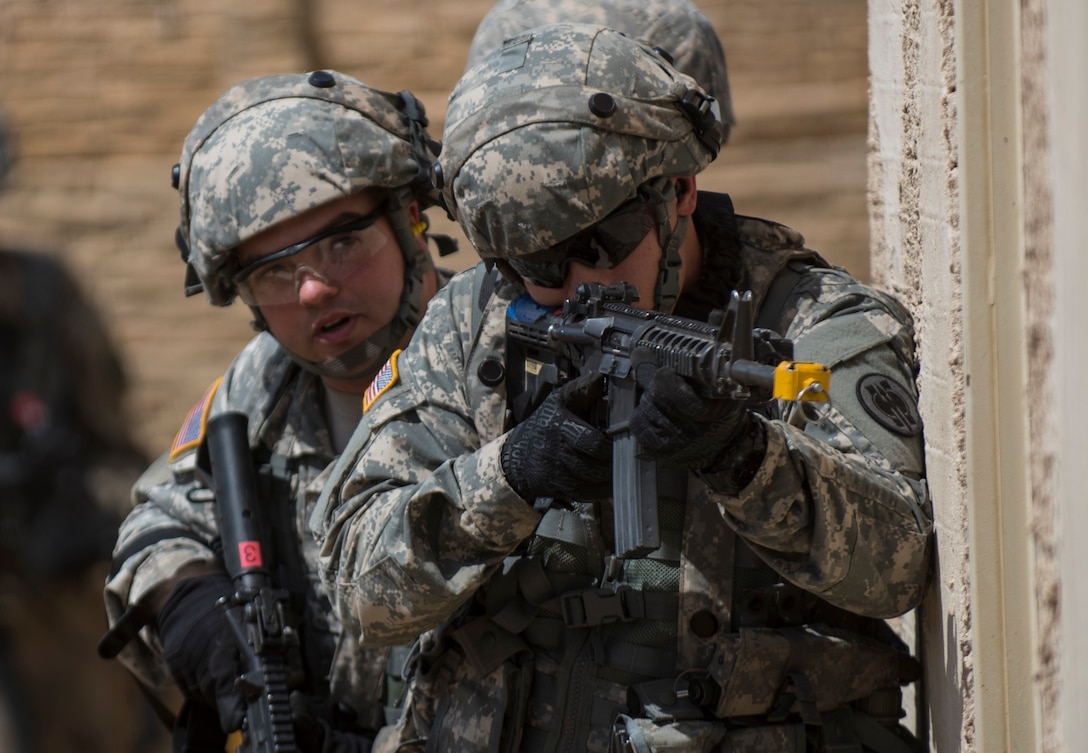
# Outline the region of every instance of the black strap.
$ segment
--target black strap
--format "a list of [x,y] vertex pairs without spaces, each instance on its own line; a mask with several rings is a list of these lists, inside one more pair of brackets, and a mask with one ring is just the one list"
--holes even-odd
[[[100,640],[97,646],[97,651],[100,657],[107,660],[115,658],[129,641],[136,636],[139,630],[155,618],[142,604],[138,603],[129,607]],[[170,730],[174,729],[176,718],[152,687],[144,683],[138,675],[129,673],[134,682],[159,720]]]
[[[97,648],[99,655],[105,659],[115,658],[129,641],[133,639],[144,626],[156,617],[139,603],[130,605],[121,616],[106,632],[99,641]],[[129,557],[163,540],[181,538],[193,540],[206,544],[190,531],[177,527],[168,527],[154,530],[137,537],[116,553],[113,559],[109,578],[113,579]]]
[[155,616],[140,603],[129,606],[121,616],[106,632],[98,642],[97,651],[100,657],[104,659],[112,659],[117,656],[128,642],[132,640],[144,626],[152,621]]
[[795,287],[806,269],[799,269],[792,262],[786,264],[773,280],[762,302],[755,325],[758,328],[776,331],[779,325],[787,303],[792,294]]
[[500,273],[493,263],[489,262],[485,262],[485,273],[479,284],[477,295],[476,305],[472,312],[472,331],[474,335],[479,321],[486,306],[497,285]]
[[152,530],[133,539],[115,554],[112,561],[109,579],[115,577],[128,558],[140,551],[166,539],[187,539],[196,541],[207,547],[209,543],[198,537],[190,530],[179,527],[166,527]]
[[436,234],[428,233],[428,238],[434,242],[440,257],[448,256],[458,251],[458,244],[457,240],[449,236],[441,234]]

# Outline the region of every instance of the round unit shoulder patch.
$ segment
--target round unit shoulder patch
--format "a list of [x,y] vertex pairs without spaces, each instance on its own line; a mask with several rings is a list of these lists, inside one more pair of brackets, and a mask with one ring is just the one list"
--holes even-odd
[[905,387],[883,374],[871,373],[861,378],[857,383],[857,396],[864,410],[883,427],[899,435],[913,437],[921,433],[922,423],[914,398]]

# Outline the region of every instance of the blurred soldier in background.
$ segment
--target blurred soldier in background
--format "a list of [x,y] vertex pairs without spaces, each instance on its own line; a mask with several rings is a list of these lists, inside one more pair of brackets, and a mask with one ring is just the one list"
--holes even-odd
[[723,45],[710,20],[689,0],[499,0],[488,12],[478,26],[470,46],[466,68],[470,68],[489,52],[502,46],[505,40],[535,27],[556,23],[582,23],[606,26],[650,45],[662,48],[678,70],[695,78],[718,103],[720,121],[724,127],[723,144],[728,138],[730,130],[736,122],[732,105]]
[[[0,700],[0,750],[18,752],[137,750],[152,742],[141,737],[149,730],[139,712],[148,709],[120,671],[102,664],[93,651],[102,624],[99,596],[116,530],[127,505],[128,489],[147,461],[129,435],[122,405],[126,383],[119,356],[99,316],[59,260],[50,255],[0,246]],[[14,163],[14,138],[0,119],[0,182],[6,178]]]

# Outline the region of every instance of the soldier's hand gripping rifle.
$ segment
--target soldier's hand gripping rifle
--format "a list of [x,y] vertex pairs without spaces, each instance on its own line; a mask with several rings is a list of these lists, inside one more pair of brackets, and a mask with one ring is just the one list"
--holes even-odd
[[613,506],[616,555],[629,558],[641,556],[659,547],[655,462],[641,458],[637,438],[629,432],[628,422],[640,396],[635,370],[645,363],[655,368],[671,367],[701,390],[704,396],[735,400],[770,399],[827,401],[829,370],[820,364],[792,362],[792,343],[765,329],[754,329],[751,292],[739,295],[735,290],[726,309],[714,312],[709,323],[631,307],[638,298],[637,290],[627,282],[608,286],[592,283],[578,286],[577,297],[566,302],[561,315],[548,326],[548,345],[571,362],[577,374],[592,370],[607,377],[605,430],[613,439]]
[[241,750],[251,753],[284,753],[297,750],[294,734],[287,683],[287,651],[297,638],[288,622],[288,592],[274,586],[265,562],[268,555],[264,548],[256,480],[248,443],[247,416],[229,411],[208,420],[206,437],[218,513],[225,566],[235,585],[235,595],[222,604],[235,637],[244,668],[235,686],[246,699],[246,714],[243,726]]

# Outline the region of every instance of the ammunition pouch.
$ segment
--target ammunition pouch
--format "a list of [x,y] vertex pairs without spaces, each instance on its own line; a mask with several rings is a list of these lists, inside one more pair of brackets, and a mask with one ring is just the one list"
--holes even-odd
[[659,725],[648,720],[621,716],[616,722],[609,753],[808,753],[808,736],[804,723],[791,723],[730,728],[722,722],[688,721]]
[[744,628],[723,638],[707,671],[686,672],[674,681],[660,680],[632,686],[629,695],[630,716],[620,715],[614,725],[610,753],[804,753],[811,751],[843,753],[912,753],[916,742],[898,725],[901,709],[900,684],[915,679],[918,670],[915,659],[888,645],[850,631],[818,624],[784,628]]
[[621,715],[615,723],[608,753],[816,753],[918,753],[924,748],[901,728],[889,729],[862,712],[844,707],[833,711],[823,713],[820,726],[807,725],[803,722],[733,724],[722,721],[679,721],[661,724],[649,720]]
[[[435,660],[429,663],[426,653],[420,657],[420,667],[412,693],[413,708],[406,710],[415,718],[415,727],[428,736],[425,751],[484,750],[513,753],[519,751],[533,673],[532,651],[521,638],[500,627],[488,617],[477,617],[451,630],[440,641],[445,648],[431,653]],[[437,700],[433,720],[426,720],[426,700]]]
[[914,676],[913,658],[877,641],[848,631],[819,625],[785,628],[743,628],[723,639],[708,669],[713,691],[705,695],[705,705],[719,718],[760,716],[773,721],[786,719],[790,714],[799,714],[807,723],[818,723],[818,714],[882,692],[897,691],[901,682]]
[[727,732],[725,725],[720,722],[688,720],[659,725],[652,721],[622,715],[615,721],[609,753],[710,753],[721,750],[720,745]]

